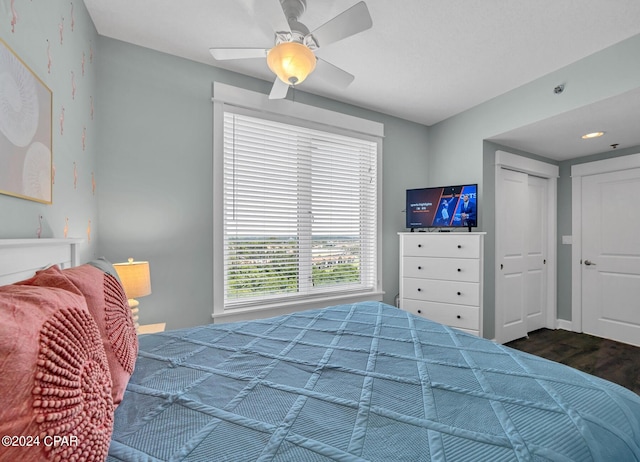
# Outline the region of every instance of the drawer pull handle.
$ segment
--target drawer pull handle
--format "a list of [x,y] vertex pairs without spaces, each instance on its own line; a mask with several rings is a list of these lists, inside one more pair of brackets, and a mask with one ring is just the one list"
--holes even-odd
[[457,315],[457,317],[456,315],[457,319],[461,319],[461,315]]
[[418,244],[418,248],[421,248],[422,246],[422,244]]
[[458,268],[457,271],[460,272],[462,271],[461,268]]
[[461,294],[460,290],[459,292],[458,290],[457,295],[460,296]]
[[418,266],[418,270],[422,270],[422,267],[420,266]]
[[420,291],[423,289],[419,288],[417,290],[418,292],[422,292]]
[[461,245],[457,245],[457,248],[460,249],[463,247]]
[[422,312],[419,308],[417,311],[418,314],[421,314]]

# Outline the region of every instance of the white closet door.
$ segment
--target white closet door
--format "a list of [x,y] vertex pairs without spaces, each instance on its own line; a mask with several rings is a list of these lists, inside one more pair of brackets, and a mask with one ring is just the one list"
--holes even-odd
[[546,326],[547,282],[547,225],[547,180],[542,178],[528,175],[528,198],[529,204],[526,223],[527,237],[525,241],[526,257],[525,301],[526,313],[526,331],[530,332]]
[[496,246],[497,250],[496,295],[496,340],[502,343],[526,336],[527,333],[545,326],[547,313],[547,284],[546,257],[548,227],[547,212],[547,180],[516,171],[500,168],[496,191],[498,207],[496,211],[497,225]]
[[503,343],[513,339],[524,337],[527,333],[526,324],[525,296],[527,264],[525,242],[528,236],[526,225],[529,202],[528,197],[528,174],[505,169],[500,169],[497,194],[498,209],[496,212],[498,223],[496,246],[498,250],[498,260],[496,304],[496,340]]

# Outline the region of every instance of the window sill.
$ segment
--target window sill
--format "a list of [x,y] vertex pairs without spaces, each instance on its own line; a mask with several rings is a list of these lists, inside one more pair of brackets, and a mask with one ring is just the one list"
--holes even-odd
[[353,303],[364,301],[382,301],[384,292],[379,291],[375,292],[362,292],[351,294],[345,294],[315,298],[311,300],[299,300],[241,308],[228,309],[221,313],[213,313],[212,316],[214,323],[222,323],[238,321],[243,321],[264,318],[312,309],[322,308],[333,305]]

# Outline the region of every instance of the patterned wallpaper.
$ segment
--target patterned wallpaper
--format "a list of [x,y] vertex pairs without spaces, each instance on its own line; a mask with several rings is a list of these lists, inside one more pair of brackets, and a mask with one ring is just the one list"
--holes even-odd
[[[79,237],[86,239],[81,248],[81,259],[93,258],[97,233],[97,196],[99,188],[99,175],[95,169],[97,157],[96,146],[97,130],[95,93],[97,82],[95,71],[97,33],[82,0],[0,0],[0,37],[53,93],[52,112],[52,179],[53,183],[52,204],[45,204],[0,194],[0,238]],[[0,110],[11,102],[6,78],[0,78]],[[7,168],[7,160],[0,151],[0,169]]]

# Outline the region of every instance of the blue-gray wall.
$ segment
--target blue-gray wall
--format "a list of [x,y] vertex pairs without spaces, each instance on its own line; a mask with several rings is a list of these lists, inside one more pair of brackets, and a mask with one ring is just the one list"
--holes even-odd
[[[479,182],[481,206],[483,213],[480,219],[480,229],[487,232],[485,255],[487,260],[485,266],[484,319],[485,337],[494,336],[495,269],[494,258],[495,246],[493,157],[498,146],[484,141],[499,134],[638,88],[640,83],[640,34],[529,83],[430,127],[428,133],[429,181],[434,184],[453,182]],[[571,292],[570,249],[558,243],[558,318],[571,320]],[[581,160],[560,163],[561,178],[558,183],[558,237],[571,234],[570,169],[571,164],[585,161]],[[559,83],[565,83],[565,90],[561,96],[555,95],[552,90]],[[516,152],[515,153],[558,164],[531,153]],[[598,155],[593,158],[634,152],[633,148],[626,151]],[[503,150],[514,152],[510,147]]]
[[[169,329],[211,322],[212,308],[212,180],[212,116],[211,87],[214,80],[265,93],[269,92],[271,83],[242,76],[215,68],[102,37],[99,42],[99,70],[98,108],[101,124],[99,143],[101,186],[99,201],[100,252],[113,261],[125,261],[127,257],[150,261],[153,294],[140,300],[140,324],[167,321]],[[296,91],[296,101],[385,123],[382,172],[383,198],[383,286],[386,301],[392,303],[398,290],[398,241],[396,233],[404,229],[404,189],[427,184],[427,130],[425,126]]]
[[[267,94],[270,83],[98,36],[82,2],[59,0],[43,2],[14,2],[19,17],[12,30],[11,0],[0,0],[0,36],[53,91],[53,153],[56,172],[52,206],[0,195],[0,238],[35,237],[40,214],[44,217],[42,237],[61,237],[68,217],[69,236],[85,238],[80,254],[83,261],[101,254],[114,261],[123,261],[130,256],[151,261],[153,294],[141,300],[141,323],[166,321],[170,329],[209,322],[212,309],[212,135],[211,84],[216,80]],[[386,302],[392,302],[398,290],[398,231],[404,230],[404,189],[444,183],[478,182],[484,212],[479,226],[488,233],[486,253],[490,264],[495,244],[492,240],[494,215],[492,208],[492,156],[497,146],[484,141],[501,133],[634,89],[640,85],[640,36],[636,36],[428,128],[424,126],[297,91],[297,101],[385,123],[383,162],[383,286]],[[560,162],[558,213],[558,237],[571,234],[570,165],[581,161]],[[558,244],[558,312],[561,319],[570,319],[570,247]],[[487,266],[485,276],[485,324],[488,336],[493,335],[493,265]],[[639,152],[638,148],[597,155],[593,159]],[[566,91],[558,98],[551,90],[559,83],[566,83]],[[59,132],[59,117],[65,106],[64,135]],[[77,88],[72,96],[72,70]]]

